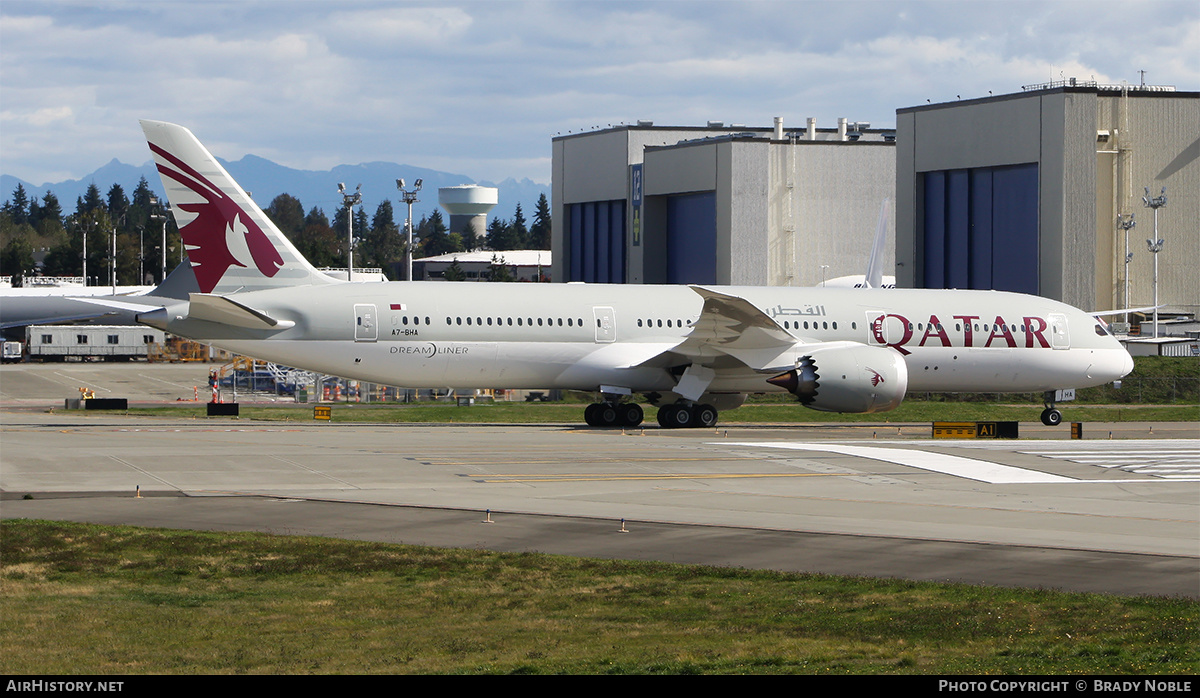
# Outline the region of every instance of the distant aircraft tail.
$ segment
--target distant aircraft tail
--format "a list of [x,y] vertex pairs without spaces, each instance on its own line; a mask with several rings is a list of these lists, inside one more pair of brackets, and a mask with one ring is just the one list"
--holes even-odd
[[337,283],[312,267],[214,157],[187,128],[165,122],[142,120],[141,124],[171,205],[199,292],[217,294],[285,286]]
[[868,288],[879,288],[883,286],[883,267],[885,252],[886,235],[890,200],[885,197],[882,202],[878,219],[876,233],[865,277],[865,283]]

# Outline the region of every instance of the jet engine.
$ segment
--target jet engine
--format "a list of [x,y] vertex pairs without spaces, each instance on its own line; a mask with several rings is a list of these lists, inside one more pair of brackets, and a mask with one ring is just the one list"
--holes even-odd
[[890,348],[849,343],[815,347],[796,361],[795,368],[767,379],[768,383],[784,389],[795,395],[804,406],[820,411],[862,413],[880,412],[893,409],[900,404],[906,392],[908,376],[907,367],[901,355]]

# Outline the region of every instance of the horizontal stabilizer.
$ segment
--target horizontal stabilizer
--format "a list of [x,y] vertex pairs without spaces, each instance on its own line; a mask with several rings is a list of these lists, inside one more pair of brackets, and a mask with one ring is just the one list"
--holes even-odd
[[190,301],[188,315],[189,319],[203,320],[216,323],[257,330],[286,330],[296,325],[293,321],[276,319],[267,314],[223,296],[211,294],[194,293],[189,296]]
[[[93,304],[114,310],[131,312],[135,313],[146,312],[162,307],[162,303],[155,303],[135,302],[131,300],[116,300],[112,296],[107,297],[71,297],[70,300]],[[108,314],[116,314],[111,311],[99,311],[96,316]]]

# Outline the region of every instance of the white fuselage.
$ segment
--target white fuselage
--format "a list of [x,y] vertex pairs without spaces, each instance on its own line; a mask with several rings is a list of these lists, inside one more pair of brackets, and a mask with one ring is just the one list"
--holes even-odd
[[[235,294],[238,302],[294,325],[283,331],[250,330],[186,318],[186,304],[169,309],[169,330],[245,355],[333,375],[404,387],[597,389],[601,386],[620,386],[635,392],[672,390],[685,358],[672,362],[669,350],[687,337],[705,304],[701,296],[687,286],[395,282],[291,287]],[[1129,354],[1088,315],[1063,303],[1032,296],[992,291],[739,287],[719,287],[719,291],[747,299],[800,342],[817,344],[840,340],[896,350],[905,356],[909,391],[1028,392],[1097,385],[1120,378],[1133,367]],[[730,356],[718,356],[709,364],[718,369],[710,391],[773,392],[763,374],[738,365]]]

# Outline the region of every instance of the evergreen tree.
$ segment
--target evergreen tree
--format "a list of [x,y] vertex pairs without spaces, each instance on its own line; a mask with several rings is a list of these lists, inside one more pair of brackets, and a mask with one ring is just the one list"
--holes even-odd
[[488,280],[492,282],[514,282],[516,278],[511,267],[505,264],[504,256],[494,254],[491,261],[489,276]]
[[364,255],[364,265],[368,260],[371,266],[384,268],[393,263],[403,261],[403,253],[406,242],[402,237],[398,226],[395,222],[393,205],[390,200],[384,199],[378,206],[369,229],[360,246]]
[[9,215],[14,225],[21,225],[28,222],[29,206],[29,198],[22,184],[18,183],[12,194],[12,200],[6,201],[3,207],[3,211]]
[[447,281],[466,281],[466,274],[459,264],[456,257],[450,266],[446,268],[443,274],[443,278]]
[[130,203],[121,186],[114,183],[109,189],[107,197],[107,207],[110,217],[115,221],[119,220],[128,213]]
[[469,219],[463,226],[463,230],[458,233],[461,241],[461,249],[464,251],[472,251],[478,249],[482,246],[484,240],[483,236],[477,235],[474,225]]
[[288,239],[295,244],[301,236],[305,226],[305,217],[301,202],[285,192],[275,197],[264,212]]
[[338,245],[338,240],[328,218],[321,208],[313,207],[304,219],[304,229],[297,247],[303,256],[315,266],[322,267],[333,266],[336,261]]
[[35,226],[40,234],[57,236],[61,234],[64,229],[63,212],[58,199],[51,191],[47,191],[43,197],[40,209],[39,220]]
[[32,248],[27,240],[22,237],[13,237],[0,252],[0,275],[10,275],[14,277],[23,277],[28,274],[32,274],[35,267]]
[[132,197],[131,206],[139,208],[148,211],[151,207],[150,199],[154,195],[143,175],[139,180],[138,185],[136,186]]
[[41,207],[36,197],[29,200],[28,215],[26,219],[26,223],[33,228],[36,229],[42,215]]
[[[354,247],[353,249],[357,251],[361,243],[370,231],[369,219],[365,211],[365,207],[359,206],[355,214],[353,230],[354,238],[352,243]],[[369,260],[365,259],[361,262],[355,261],[356,267],[364,267]]]
[[552,224],[550,208],[546,196],[543,192],[537,201],[533,222],[530,230],[529,249],[550,250],[552,246]]
[[450,241],[440,210],[435,209],[427,221],[422,221],[423,227],[421,238],[421,256],[426,257],[435,256],[456,251]]
[[101,195],[98,187],[97,187],[94,182],[89,184],[84,196],[77,199],[77,214],[88,214],[102,208],[106,208],[104,200]]
[[487,245],[490,250],[501,251],[517,249],[518,245],[516,243],[512,227],[507,221],[496,217],[489,223],[487,231]]
[[528,249],[528,243],[529,233],[520,203],[517,202],[513,219],[510,225],[511,231],[511,241],[513,246],[507,249]]

